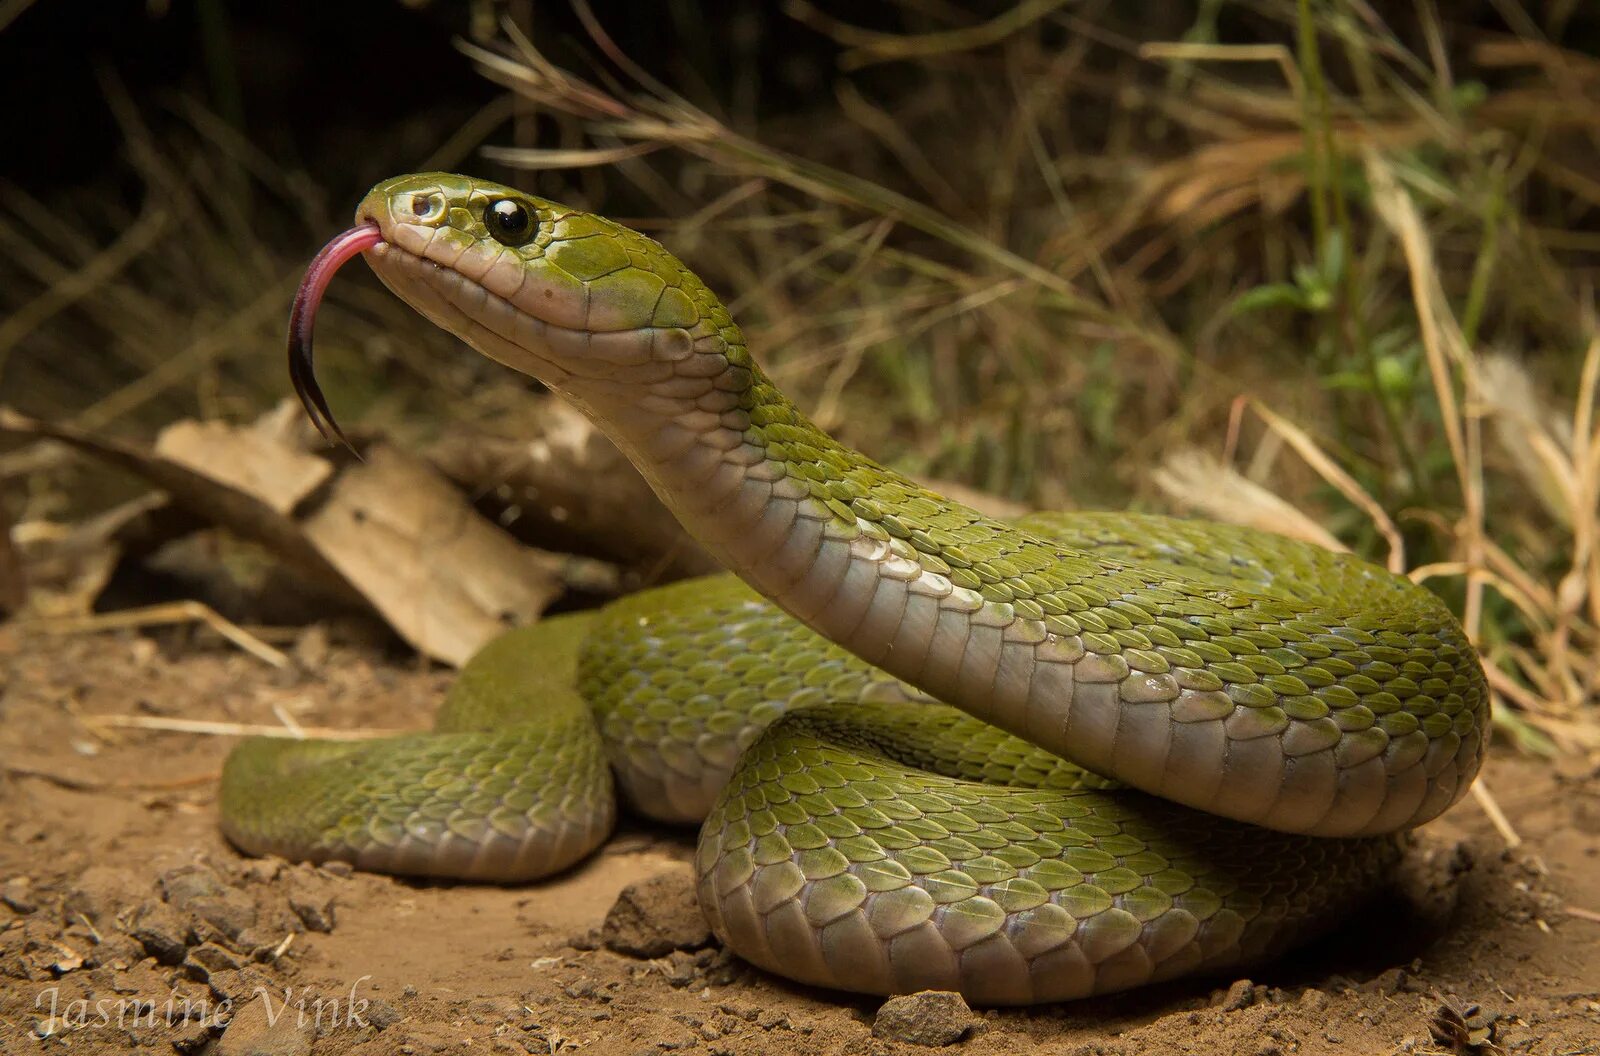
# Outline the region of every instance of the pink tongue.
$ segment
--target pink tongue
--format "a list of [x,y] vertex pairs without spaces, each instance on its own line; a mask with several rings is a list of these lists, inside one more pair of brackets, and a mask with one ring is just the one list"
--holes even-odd
[[316,313],[333,275],[342,265],[363,251],[384,241],[378,225],[369,221],[338,235],[321,250],[310,264],[294,300],[289,321],[288,352],[291,379],[296,392],[311,419],[323,436],[331,441],[336,438],[348,448],[355,450],[335,421],[314,375],[312,338]]

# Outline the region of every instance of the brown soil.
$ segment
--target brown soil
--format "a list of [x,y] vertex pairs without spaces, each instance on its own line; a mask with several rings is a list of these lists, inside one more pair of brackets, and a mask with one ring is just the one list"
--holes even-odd
[[[660,936],[634,934],[656,900],[682,899],[670,876],[636,890],[610,929],[600,927],[625,886],[676,869],[691,855],[691,835],[626,828],[592,861],[555,881],[518,889],[423,883],[241,857],[217,834],[214,779],[231,738],[96,726],[91,716],[112,714],[273,723],[276,705],[305,725],[423,726],[449,675],[306,636],[296,654],[315,674],[278,672],[204,634],[44,637],[0,627],[0,671],[11,672],[0,706],[0,755],[7,767],[0,812],[0,1051],[382,1054],[559,1052],[864,1053],[927,1051],[873,1036],[879,1000],[799,988],[744,966],[696,936],[693,920],[667,920]],[[1522,759],[1499,751],[1486,776],[1524,844],[1510,852],[1471,797],[1421,834],[1395,896],[1341,933],[1245,980],[1211,979],[1035,1010],[980,1011],[953,1051],[968,1053],[1335,1053],[1456,1052],[1600,1053],[1600,841],[1600,776],[1592,767]],[[222,1040],[221,999],[236,999],[237,1020]],[[615,945],[659,954],[650,960],[613,951]]]

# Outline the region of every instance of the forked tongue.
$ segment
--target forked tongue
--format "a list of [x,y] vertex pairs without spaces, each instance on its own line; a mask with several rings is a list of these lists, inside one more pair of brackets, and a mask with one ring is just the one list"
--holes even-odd
[[318,253],[309,266],[294,299],[289,322],[288,349],[289,369],[293,386],[308,415],[321,434],[331,442],[336,439],[353,452],[354,448],[336,422],[315,377],[313,357],[313,330],[316,313],[334,273],[353,257],[383,241],[379,225],[369,221],[344,232],[333,239]]

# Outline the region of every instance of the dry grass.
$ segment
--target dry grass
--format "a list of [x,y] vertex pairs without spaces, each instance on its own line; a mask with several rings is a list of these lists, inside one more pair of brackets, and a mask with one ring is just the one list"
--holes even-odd
[[[1144,39],[1140,17],[1119,5],[1025,0],[986,21],[946,5],[902,4],[903,33],[868,31],[791,0],[784,12],[838,42],[835,90],[809,113],[753,124],[733,103],[659,81],[620,51],[585,7],[594,72],[580,75],[551,61],[523,29],[464,49],[514,99],[450,138],[428,165],[482,167],[460,156],[512,113],[524,145],[484,151],[532,189],[649,229],[725,294],[772,373],[826,426],[906,470],[963,481],[1037,506],[1185,504],[1354,549],[1431,585],[1456,605],[1490,665],[1500,724],[1528,749],[1600,750],[1600,543],[1595,539],[1600,488],[1600,340],[1591,293],[1600,260],[1600,59],[1562,46],[1570,4],[1532,16],[1502,3],[1503,24],[1451,25],[1430,5],[1211,0],[1178,39]],[[301,260],[256,250],[255,214],[230,206],[241,186],[323,238],[334,225],[303,180],[277,170],[190,108],[187,151],[159,151],[125,105],[132,155],[157,207],[94,244],[14,196],[0,206],[0,250],[32,279],[7,291],[0,357],[30,344],[37,358],[90,342],[108,345],[119,378],[87,406],[68,388],[38,390],[80,421],[132,427],[195,410],[232,416],[278,392],[280,315]],[[512,385],[413,326],[374,286],[343,282],[321,340],[341,415],[384,429],[463,419],[511,431]],[[215,310],[193,319],[196,284]]]

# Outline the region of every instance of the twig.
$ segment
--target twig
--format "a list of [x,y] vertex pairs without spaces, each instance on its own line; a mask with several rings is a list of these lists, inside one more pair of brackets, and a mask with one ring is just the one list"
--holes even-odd
[[46,781],[71,791],[96,792],[124,790],[171,791],[213,783],[218,776],[215,772],[188,777],[161,781],[94,781],[71,777],[38,768],[8,764],[3,768],[6,774],[17,777],[29,777]]
[[788,0],[785,11],[790,17],[830,37],[849,48],[839,59],[841,69],[852,70],[879,63],[929,57],[991,46],[1013,35],[1064,6],[1067,0],[1026,0],[988,21],[969,27],[911,35],[885,33],[854,26],[825,15],[804,0]]
[[1394,523],[1378,502],[1352,477],[1344,470],[1302,429],[1255,400],[1252,404],[1257,413],[1273,430],[1283,437],[1318,474],[1354,504],[1363,510],[1389,545],[1387,566],[1392,573],[1401,574],[1406,566],[1404,542]]
[[1473,795],[1503,840],[1508,850],[1514,850],[1522,844],[1522,839],[1513,827],[1488,788],[1486,781],[1480,777],[1472,786]]
[[240,648],[276,668],[285,669],[294,665],[291,658],[227,619],[205,604],[191,599],[139,608],[79,617],[46,618],[28,622],[28,626],[46,633],[67,634],[89,633],[134,627],[192,622],[202,622]]
[[89,725],[181,732],[215,736],[254,736],[287,739],[312,739],[352,741],[378,739],[411,733],[417,731],[398,729],[364,728],[355,729],[254,724],[214,720],[202,720],[119,714],[82,715],[82,721]]

